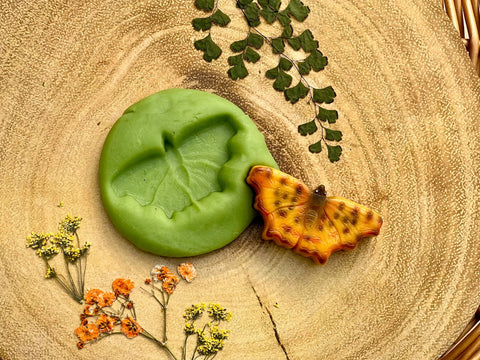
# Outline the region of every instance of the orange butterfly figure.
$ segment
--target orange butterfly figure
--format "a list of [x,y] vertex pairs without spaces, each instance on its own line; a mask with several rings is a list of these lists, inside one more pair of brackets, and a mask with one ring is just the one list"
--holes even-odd
[[246,181],[256,192],[254,207],[260,212],[264,220],[264,228],[262,236],[264,240],[273,240],[277,245],[290,249],[299,254],[311,258],[318,264],[324,264],[333,251],[351,249],[355,248],[359,240],[363,238],[378,235],[383,221],[380,215],[366,207],[346,199],[338,197],[327,197],[325,189],[323,185],[312,191],[301,181],[276,169],[264,166],[254,166],[250,171]]

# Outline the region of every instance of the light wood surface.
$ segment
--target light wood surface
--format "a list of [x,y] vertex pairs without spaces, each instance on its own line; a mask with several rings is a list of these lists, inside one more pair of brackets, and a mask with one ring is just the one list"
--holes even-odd
[[337,127],[344,133],[342,160],[330,165],[326,156],[310,154],[306,147],[316,139],[300,137],[296,126],[311,119],[311,109],[307,104],[289,105],[262,74],[278,60],[265,50],[260,62],[250,67],[252,75],[236,83],[226,77],[229,42],[245,37],[240,14],[228,1],[221,1],[222,9],[232,16],[232,24],[226,30],[211,32],[225,50],[220,60],[208,65],[192,45],[202,35],[192,30],[191,19],[201,15],[190,1],[52,1],[2,1],[0,7],[0,235],[2,250],[0,254],[0,358],[5,359],[69,359],[116,358],[168,359],[166,355],[145,339],[113,336],[78,351],[74,333],[82,307],[74,303],[55,283],[43,279],[43,264],[30,249],[25,249],[25,236],[31,231],[55,231],[57,222],[68,212],[83,217],[80,237],[93,243],[88,261],[87,287],[108,289],[113,279],[126,276],[137,283],[133,295],[140,322],[153,333],[161,332],[160,307],[138,288],[156,263],[173,266],[184,260],[163,258],[139,251],[115,231],[102,207],[97,178],[99,154],[109,129],[129,105],[154,92],[171,87],[194,88],[214,92],[236,103],[256,122],[280,167],[313,187],[323,182],[329,195],[342,196],[372,207],[385,218],[379,237],[363,241],[355,251],[334,254],[324,267],[260,239],[262,222],[258,218],[237,240],[219,251],[189,259],[197,266],[198,276],[194,283],[180,285],[170,302],[169,343],[177,353],[182,341],[183,309],[194,302],[220,302],[234,313],[231,338],[218,359],[436,359],[453,343],[471,319],[480,302],[479,176],[480,154],[478,115],[480,111],[480,82],[457,33],[437,1],[410,0],[306,1],[312,12],[304,24],[311,28],[330,64],[311,80],[320,87],[332,85],[338,95],[331,107],[339,111]]

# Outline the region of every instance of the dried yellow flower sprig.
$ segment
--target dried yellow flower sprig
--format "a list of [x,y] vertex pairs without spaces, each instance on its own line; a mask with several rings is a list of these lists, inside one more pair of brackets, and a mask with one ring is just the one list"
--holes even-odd
[[[205,360],[212,359],[225,347],[225,340],[229,338],[230,330],[224,330],[219,327],[221,323],[230,321],[232,314],[225,308],[219,304],[210,303],[208,306],[204,303],[189,306],[185,311],[184,318],[186,322],[184,327],[185,339],[183,347],[182,360],[186,360],[187,339],[191,336],[197,335],[196,344],[192,355],[192,359],[203,359]],[[201,318],[206,309],[210,320],[201,327],[197,326],[196,321]]]
[[[56,280],[70,296],[80,303],[83,301],[85,284],[86,258],[91,244],[86,241],[81,247],[77,231],[80,226],[81,218],[68,215],[58,223],[58,233],[37,233],[33,232],[27,236],[26,242],[26,246],[35,250],[37,255],[45,261],[46,267],[45,278],[50,279],[51,278]],[[63,255],[66,272],[66,276],[58,272],[56,268],[51,265],[50,261],[61,252]]]

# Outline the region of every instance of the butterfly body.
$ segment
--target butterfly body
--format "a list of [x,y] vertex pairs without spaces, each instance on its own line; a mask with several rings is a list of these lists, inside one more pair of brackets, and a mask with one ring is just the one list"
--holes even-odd
[[254,207],[263,217],[265,226],[262,235],[263,240],[272,240],[278,245],[292,250],[300,255],[311,258],[318,264],[324,264],[334,251],[351,249],[355,248],[359,240],[365,237],[378,235],[383,220],[378,214],[366,207],[349,200],[338,197],[327,197],[325,189],[323,185],[312,191],[301,181],[276,169],[264,166],[256,166],[251,169],[247,178],[247,182],[256,192]]

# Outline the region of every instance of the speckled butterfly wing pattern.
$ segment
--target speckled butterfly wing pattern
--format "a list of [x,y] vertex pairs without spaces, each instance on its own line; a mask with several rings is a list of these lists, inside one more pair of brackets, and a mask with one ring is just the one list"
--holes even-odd
[[322,264],[327,261],[332,252],[344,249],[353,249],[361,238],[377,235],[382,224],[382,220],[380,216],[366,207],[345,199],[337,197],[326,197],[323,189],[313,192],[299,180],[278,170],[263,166],[255,166],[251,170],[247,179],[248,184],[253,187],[256,193],[254,207],[262,214],[264,221],[263,239],[272,240],[278,245],[290,249],[299,254],[311,258],[318,264]]
[[292,248],[297,244],[299,239],[302,234],[302,227],[300,220],[309,200],[309,194],[310,190],[301,183],[292,182],[293,178],[286,176],[278,177],[274,168],[257,166],[252,169],[247,181],[257,192],[255,203],[255,208],[263,215],[265,222],[263,233],[264,240],[272,240],[278,245],[287,248]]
[[338,197],[328,197],[325,203],[324,212],[334,225],[338,232],[341,240],[342,246],[354,248],[361,238],[378,235],[381,226],[383,222],[381,216],[369,208],[346,199]]

